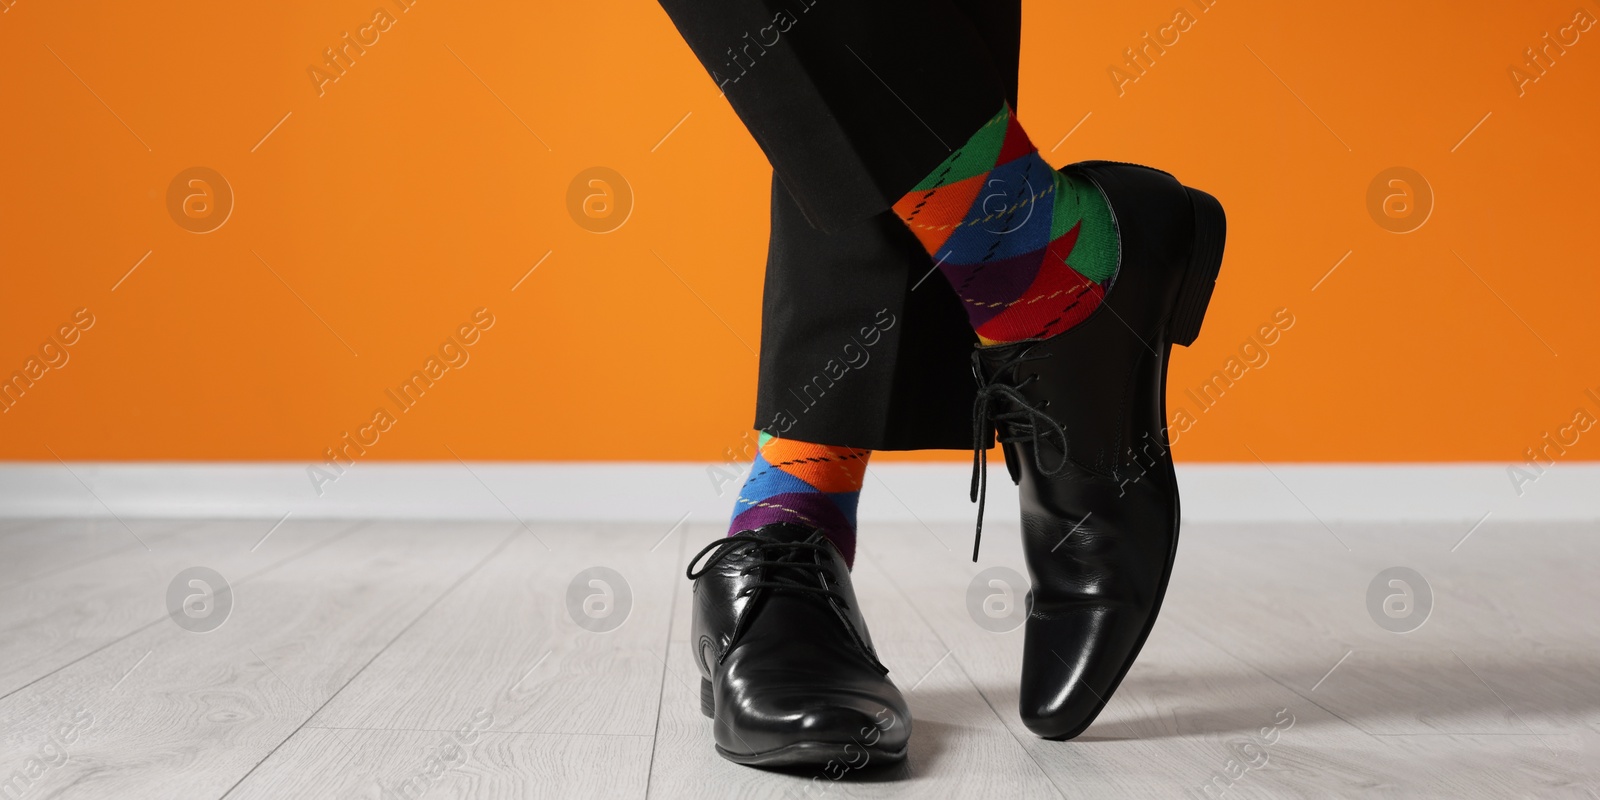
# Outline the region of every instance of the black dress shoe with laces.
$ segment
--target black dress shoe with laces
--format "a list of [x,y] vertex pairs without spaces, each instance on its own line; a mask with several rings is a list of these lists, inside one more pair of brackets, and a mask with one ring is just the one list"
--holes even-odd
[[1226,223],[1220,203],[1207,194],[1185,187],[1167,173],[1130,164],[1085,161],[1062,170],[1096,183],[1110,203],[1121,241],[1121,266],[1100,308],[1075,327],[1054,337],[979,348],[974,355],[974,373],[980,387],[975,412],[973,500],[978,500],[981,537],[985,449],[994,432],[1002,445],[1008,470],[1020,489],[1025,556],[1032,580],[1020,693],[1020,712],[1027,727],[1046,739],[1070,739],[1087,728],[1119,685],[1154,624],[1171,573],[1179,529],[1179,496],[1166,436],[1165,383],[1171,344],[1188,345],[1196,338],[1222,259]]
[[695,582],[691,642],[701,675],[701,711],[714,720],[716,749],[721,756],[742,764],[779,767],[813,766],[842,772],[901,761],[905,757],[911,724],[909,708],[876,656],[854,596],[848,568],[840,553],[819,531],[793,524],[773,524],[712,542],[690,561],[688,577]]

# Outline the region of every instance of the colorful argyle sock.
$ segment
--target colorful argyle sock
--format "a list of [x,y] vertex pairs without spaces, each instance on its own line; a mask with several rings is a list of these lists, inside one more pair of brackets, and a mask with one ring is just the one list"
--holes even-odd
[[962,299],[971,324],[984,344],[1056,336],[1086,318],[1099,304],[1115,275],[1119,259],[1119,241],[1111,213],[1100,191],[1090,182],[1058,173],[1039,154],[1007,105],[894,206]]
[[729,535],[778,522],[793,522],[822,530],[830,541],[840,550],[848,564],[852,564],[855,550],[857,503],[871,450],[830,446],[774,437],[762,431],[758,441],[758,454],[735,504]]

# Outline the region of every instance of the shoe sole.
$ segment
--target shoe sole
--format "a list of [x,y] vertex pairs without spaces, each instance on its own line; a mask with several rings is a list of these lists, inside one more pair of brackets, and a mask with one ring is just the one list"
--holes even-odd
[[[857,743],[841,743],[814,741],[799,741],[766,752],[746,754],[729,751],[718,745],[714,748],[721,757],[741,765],[779,768],[812,766],[823,767],[835,766],[851,770],[901,763],[907,755],[908,746],[895,751]],[[706,717],[715,719],[714,691],[710,680],[701,679],[701,711]]]
[[[1169,343],[1188,347],[1197,337],[1221,267],[1226,235],[1226,218],[1222,206],[1214,197],[1200,190],[1184,187],[1191,200],[1194,217],[1194,234],[1189,260],[1168,323]],[[1158,589],[1156,602],[1126,662],[1105,691],[1099,704],[1083,723],[1069,732],[1040,737],[1050,741],[1066,741],[1079,736],[1091,726],[1118,688],[1140,653],[1158,617],[1174,566],[1177,549],[1175,542]],[[1182,512],[1175,508],[1174,528],[1179,527]],[[1163,392],[1162,419],[1168,419]],[[1163,365],[1162,386],[1166,384],[1166,369]]]
[[836,772],[841,768],[847,771],[893,765],[904,761],[908,748],[903,748],[897,752],[863,745],[816,742],[797,742],[764,753],[748,754],[730,752],[717,745],[717,754],[730,761],[748,766],[788,768],[813,766]]

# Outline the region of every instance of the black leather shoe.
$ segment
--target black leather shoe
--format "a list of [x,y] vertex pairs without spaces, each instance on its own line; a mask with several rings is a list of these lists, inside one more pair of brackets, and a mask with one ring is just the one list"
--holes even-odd
[[1109,201],[1121,238],[1121,267],[1100,308],[1074,328],[1051,338],[978,348],[973,369],[980,386],[976,407],[973,499],[980,502],[978,531],[981,537],[984,449],[996,431],[1012,478],[1020,487],[1024,549],[1032,580],[1020,695],[1020,712],[1027,727],[1046,739],[1070,739],[1086,729],[1105,705],[1135,659],[1155,621],[1171,572],[1179,530],[1179,496],[1166,436],[1165,383],[1171,344],[1188,345],[1196,338],[1221,263],[1226,221],[1220,203],[1205,193],[1185,187],[1167,173],[1140,166],[1109,162],[1082,162],[1061,171],[1093,181]]
[[[712,542],[690,561],[688,577],[695,581],[692,641],[701,675],[702,712],[714,719],[717,753],[740,764],[786,767],[817,765],[836,779],[847,771],[897,762],[905,757],[912,722],[906,702],[877,658],[856,603],[848,569],[842,555],[819,531],[793,524],[774,524]],[[711,553],[699,571],[694,565]]]

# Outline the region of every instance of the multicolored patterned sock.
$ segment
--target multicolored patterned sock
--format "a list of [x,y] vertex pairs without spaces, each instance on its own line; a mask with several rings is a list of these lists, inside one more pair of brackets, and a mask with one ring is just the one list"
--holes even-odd
[[1109,207],[1094,184],[1058,173],[1040,156],[1007,105],[893,207],[914,233],[962,299],[972,326],[984,344],[1043,338],[1061,333],[1083,320],[1098,306],[1115,276],[1119,259],[1119,240]]
[[853,565],[856,537],[856,508],[871,450],[830,446],[774,437],[762,431],[758,441],[758,454],[736,502],[728,535],[778,522],[793,522],[820,529],[841,552],[847,563]]

